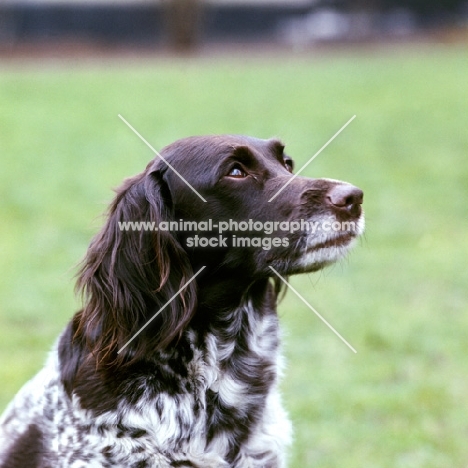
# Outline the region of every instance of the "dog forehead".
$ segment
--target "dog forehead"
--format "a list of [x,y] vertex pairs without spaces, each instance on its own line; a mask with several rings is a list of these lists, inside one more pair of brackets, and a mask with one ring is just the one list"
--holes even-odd
[[230,155],[237,147],[247,147],[253,150],[253,152],[265,153],[282,151],[284,145],[277,139],[262,139],[249,136],[239,135],[210,135],[206,136],[196,136],[180,139],[164,148],[160,153],[165,157],[172,160],[178,160],[195,159],[201,162],[211,159],[216,159]]

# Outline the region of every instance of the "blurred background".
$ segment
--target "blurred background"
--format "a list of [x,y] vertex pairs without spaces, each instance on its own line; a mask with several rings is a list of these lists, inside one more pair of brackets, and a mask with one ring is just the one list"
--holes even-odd
[[49,46],[80,45],[84,47],[126,48],[133,46],[150,49],[165,46],[181,51],[193,50],[199,45],[238,43],[261,43],[290,45],[295,48],[303,48],[315,43],[346,41],[365,41],[407,39],[430,34],[452,36],[466,35],[466,24],[468,20],[468,2],[464,0],[338,0],[0,0],[0,45],[3,51],[9,50],[13,52],[24,49],[24,45]]
[[291,293],[280,304],[284,351],[289,362],[282,385],[285,403],[296,428],[289,466],[293,468],[429,468],[468,467],[468,267],[468,1],[378,0],[311,1],[249,0],[0,0],[0,412],[25,382],[40,369],[56,337],[80,305],[73,293],[75,268],[103,221],[101,216],[123,178],[143,170],[153,154],[116,116],[120,113],[157,149],[179,138],[195,134],[236,133],[281,138],[300,168],[353,114],[358,117],[308,167],[304,175],[347,180],[364,189],[367,231],[348,259],[319,273],[292,278],[293,286],[359,351],[355,356]]

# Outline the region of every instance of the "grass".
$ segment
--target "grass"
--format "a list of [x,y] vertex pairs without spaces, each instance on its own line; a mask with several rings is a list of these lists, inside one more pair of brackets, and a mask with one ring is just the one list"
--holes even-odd
[[0,68],[0,152],[2,169],[0,173],[0,272],[0,408],[4,407],[21,385],[41,367],[51,344],[79,304],[73,294],[73,267],[82,258],[90,239],[102,222],[100,215],[113,195],[110,188],[143,168],[152,154],[116,116],[120,113],[158,149],[183,135],[214,133],[244,133],[261,137],[280,136],[300,166],[355,113],[358,118],[308,167],[306,176],[345,179],[365,189],[367,235],[348,260],[318,274],[293,278],[293,284],[358,351],[356,356],[336,337],[290,292],[280,307],[288,365],[283,385],[285,403],[295,424],[295,442],[290,455],[291,468],[316,467],[435,468],[468,466],[468,358],[467,326],[468,282],[468,100],[466,48],[433,47],[429,50],[336,54],[330,57],[248,58],[196,59],[65,67],[60,65]]

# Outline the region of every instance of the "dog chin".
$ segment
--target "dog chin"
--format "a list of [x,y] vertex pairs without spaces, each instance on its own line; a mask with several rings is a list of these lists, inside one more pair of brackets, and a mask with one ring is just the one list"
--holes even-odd
[[301,269],[300,272],[312,272],[317,271],[345,257],[350,250],[354,247],[356,240],[364,231],[364,218],[362,215],[357,222],[357,229],[353,231],[348,231],[324,234],[318,236],[313,234],[306,239],[306,245],[302,254],[298,259],[297,266]]
[[356,235],[342,235],[337,237],[319,241],[307,246],[304,252],[295,263],[294,274],[301,273],[308,273],[317,271],[344,258],[353,247],[356,242]]

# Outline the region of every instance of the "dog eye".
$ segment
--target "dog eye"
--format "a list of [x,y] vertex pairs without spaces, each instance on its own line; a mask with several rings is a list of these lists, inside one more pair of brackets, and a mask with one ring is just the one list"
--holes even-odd
[[284,162],[284,164],[287,170],[292,173],[293,171],[294,166],[293,161],[289,159],[285,159]]
[[237,178],[243,178],[247,177],[247,175],[245,171],[240,167],[238,166],[234,166],[230,171],[228,174],[228,177]]

